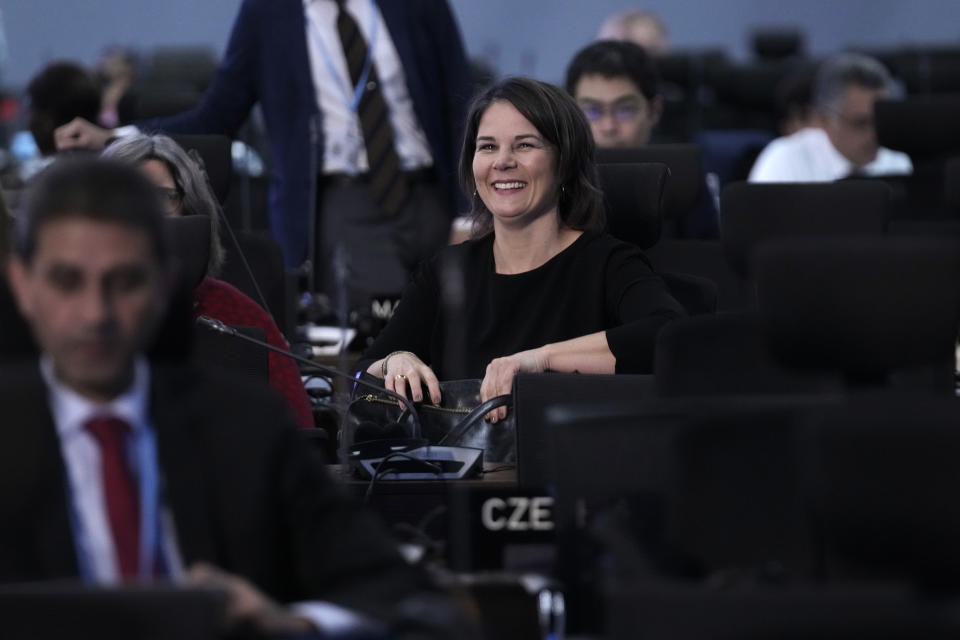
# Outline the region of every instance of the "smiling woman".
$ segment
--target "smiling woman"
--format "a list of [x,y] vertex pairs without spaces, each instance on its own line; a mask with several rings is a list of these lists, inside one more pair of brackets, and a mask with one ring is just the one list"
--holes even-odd
[[[424,385],[432,402],[440,401],[439,378],[482,378],[481,395],[484,400],[510,392],[516,372],[560,371],[589,373],[650,372],[655,335],[663,324],[684,313],[640,250],[603,233],[603,208],[593,160],[594,144],[581,110],[566,93],[554,86],[524,78],[510,78],[485,90],[475,101],[467,121],[460,162],[461,182],[472,199],[475,238],[448,248],[423,265],[404,293],[396,314],[366,354],[367,373],[383,378],[385,387],[421,401]],[[506,410],[501,407],[491,419],[503,419]]]

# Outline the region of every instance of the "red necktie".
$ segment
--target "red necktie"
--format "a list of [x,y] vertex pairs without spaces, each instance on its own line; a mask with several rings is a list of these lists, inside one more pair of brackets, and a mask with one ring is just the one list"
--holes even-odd
[[131,427],[124,421],[115,417],[105,416],[89,419],[84,426],[99,443],[101,458],[101,471],[106,505],[120,574],[125,581],[135,580],[138,576],[140,535],[140,502],[137,482],[127,461],[127,440]]

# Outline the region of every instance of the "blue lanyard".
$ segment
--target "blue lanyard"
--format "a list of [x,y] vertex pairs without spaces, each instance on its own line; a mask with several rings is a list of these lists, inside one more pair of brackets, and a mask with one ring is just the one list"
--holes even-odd
[[[138,574],[140,581],[145,582],[153,579],[155,563],[163,552],[159,513],[160,509],[159,476],[155,436],[151,428],[146,425],[141,429],[135,431],[133,440],[130,444],[133,456],[137,465],[140,495],[141,516],[139,565]],[[72,529],[81,581],[90,584],[96,583],[96,575],[91,564],[92,560],[83,541],[87,534],[77,510],[74,493],[67,477],[70,525]]]
[[133,443],[135,456],[140,474],[139,479],[141,515],[139,569],[139,576],[142,581],[149,581],[153,576],[155,563],[162,550],[159,528],[159,475],[155,434],[149,426],[145,425],[139,432]]
[[[363,68],[360,77],[352,90],[352,97],[349,88],[349,71],[346,85],[339,85],[344,93],[344,97],[352,113],[356,113],[365,88],[367,84],[372,66],[374,46],[378,36],[379,22],[376,18],[377,14],[375,0],[369,0],[371,13],[369,29],[370,36]],[[334,78],[341,78],[333,61],[333,57],[325,45],[320,35],[320,27],[311,17],[307,8],[305,6],[304,13],[305,20],[313,27],[309,30],[323,57],[329,73]]]

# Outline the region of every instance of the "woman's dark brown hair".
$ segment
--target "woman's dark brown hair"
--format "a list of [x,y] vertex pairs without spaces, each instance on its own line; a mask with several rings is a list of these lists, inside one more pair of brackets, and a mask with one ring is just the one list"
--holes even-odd
[[493,102],[508,101],[536,128],[539,133],[557,151],[557,181],[560,186],[558,197],[558,211],[561,222],[571,228],[581,230],[599,230],[604,227],[605,217],[594,158],[595,147],[590,130],[581,110],[565,91],[552,85],[524,77],[511,77],[503,80],[483,90],[474,100],[467,118],[459,165],[460,182],[471,203],[470,215],[474,221],[474,236],[484,235],[492,230],[492,215],[477,194],[472,167],[480,119]]

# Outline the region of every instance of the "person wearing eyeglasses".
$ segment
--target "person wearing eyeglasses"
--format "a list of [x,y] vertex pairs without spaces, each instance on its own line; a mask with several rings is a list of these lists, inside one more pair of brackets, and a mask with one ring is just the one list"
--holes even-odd
[[663,110],[659,76],[651,56],[640,46],[628,41],[602,40],[588,45],[577,53],[568,66],[566,77],[566,89],[583,111],[588,120],[597,148],[628,148],[647,144]]
[[[172,139],[163,135],[136,134],[119,138],[104,150],[102,156],[136,167],[150,179],[167,216],[202,215],[210,220],[210,245],[208,262],[204,277],[193,291],[193,317],[208,316],[232,326],[250,326],[262,329],[269,344],[281,349],[289,349],[288,344],[270,315],[253,300],[228,283],[218,278],[226,254],[220,240],[219,221],[219,206],[200,165]],[[307,428],[314,426],[310,403],[296,364],[285,356],[271,352],[268,357],[268,374],[271,385],[284,397],[298,425]]]
[[892,97],[894,88],[890,74],[879,61],[861,54],[847,53],[829,59],[818,68],[813,91],[813,125],[771,142],[759,155],[749,175],[750,182],[826,182],[853,176],[901,175],[912,173],[912,163],[907,155],[880,146],[877,139],[873,110],[875,101]]

